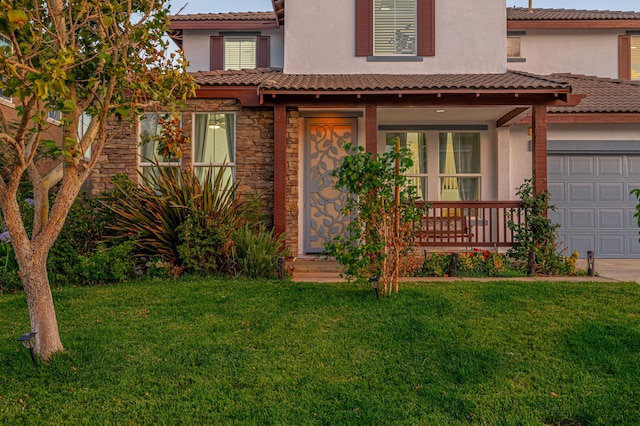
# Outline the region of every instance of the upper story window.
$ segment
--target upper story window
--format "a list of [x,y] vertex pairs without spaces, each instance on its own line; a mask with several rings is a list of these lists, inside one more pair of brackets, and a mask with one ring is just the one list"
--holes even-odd
[[[11,48],[11,44],[9,38],[7,37],[2,34],[0,34],[0,48],[4,48],[7,47]],[[2,99],[10,102],[12,101],[11,97],[10,97],[3,95],[2,89],[0,87],[0,99]]]
[[619,36],[619,78],[626,80],[640,80],[640,32],[635,31],[631,31],[624,35]]
[[220,35],[211,37],[210,50],[210,70],[232,70],[243,69],[266,68],[270,67],[270,38],[256,33],[221,33]]
[[521,45],[522,38],[526,33],[523,31],[509,31],[507,34],[507,62],[525,62],[525,58],[522,56]]
[[48,113],[48,118],[52,121],[56,122],[60,122],[62,118],[62,114],[61,111],[57,110],[50,110]]
[[416,29],[417,7],[416,0],[374,0],[374,55],[416,55]]
[[394,57],[406,58],[415,57],[419,60],[424,56],[435,56],[435,0],[356,0],[356,56],[362,56],[374,58]]

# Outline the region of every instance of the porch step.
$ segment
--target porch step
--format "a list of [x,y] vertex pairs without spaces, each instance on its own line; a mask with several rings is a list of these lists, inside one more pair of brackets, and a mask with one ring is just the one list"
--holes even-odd
[[343,268],[337,261],[318,257],[305,257],[303,258],[297,258],[293,264],[293,269],[294,273],[333,273],[338,274],[342,272]]

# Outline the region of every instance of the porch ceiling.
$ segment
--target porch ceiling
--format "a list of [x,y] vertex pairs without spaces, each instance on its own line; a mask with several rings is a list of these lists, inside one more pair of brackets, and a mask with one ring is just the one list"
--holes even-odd
[[448,124],[495,121],[508,114],[514,109],[511,107],[486,107],[458,108],[454,107],[446,108],[413,108],[409,107],[403,108],[385,108],[378,109],[378,123],[382,125],[389,124],[421,124],[431,122],[436,122],[440,124]]

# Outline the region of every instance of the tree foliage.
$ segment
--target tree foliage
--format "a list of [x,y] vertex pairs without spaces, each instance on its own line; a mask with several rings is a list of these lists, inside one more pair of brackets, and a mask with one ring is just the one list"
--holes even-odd
[[[4,223],[10,235],[20,269],[29,308],[32,331],[37,332],[36,351],[44,358],[62,349],[46,274],[46,257],[63,225],[70,207],[98,160],[105,145],[117,132],[118,126],[109,126],[112,120],[135,120],[143,110],[162,108],[166,113],[176,110],[179,101],[194,93],[195,86],[185,70],[186,62],[181,54],[166,54],[167,42],[162,39],[167,27],[167,8],[164,0],[1,0],[0,5],[0,32],[9,39],[10,45],[0,48],[0,89],[15,102],[16,119],[0,110],[0,149],[5,159],[0,187],[0,202]],[[32,235],[26,232],[16,196],[19,184],[26,179],[32,187],[35,202]],[[52,123],[48,116],[51,111],[59,111],[59,123]],[[91,123],[82,132],[79,125],[86,113]],[[61,140],[52,139],[47,135],[61,130]],[[57,194],[50,206],[49,194]]]
[[[415,187],[408,184],[408,179],[404,174],[413,164],[409,150],[405,148],[387,151],[382,155],[366,152],[360,147],[352,150],[334,174],[338,179],[335,187],[347,189],[343,213],[352,219],[347,228],[347,235],[337,237],[327,247],[327,253],[336,258],[345,268],[346,277],[359,278],[378,277],[381,294],[397,292],[401,258],[412,246],[413,234],[420,213],[416,207]],[[351,146],[347,144],[346,149],[351,150]]]

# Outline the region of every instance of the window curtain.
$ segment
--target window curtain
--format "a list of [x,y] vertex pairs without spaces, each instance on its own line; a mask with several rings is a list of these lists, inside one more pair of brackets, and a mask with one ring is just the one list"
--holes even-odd
[[[454,158],[456,169],[456,173],[479,173],[479,157],[478,146],[479,142],[477,134],[453,134]],[[478,179],[473,177],[466,178],[464,177],[457,177],[458,188],[460,199],[464,201],[478,200]]]
[[158,124],[158,114],[146,114],[140,122],[140,136],[142,140],[147,140],[149,141],[140,146],[140,154],[143,161],[152,161],[157,157],[156,148],[156,141],[152,138],[159,134],[160,130]]
[[195,133],[195,141],[193,163],[203,163],[206,161],[205,156],[207,141],[208,124],[209,120],[212,115],[206,114],[196,114]]
[[225,160],[228,162],[235,163],[235,131],[234,114],[225,114],[224,121],[225,121],[225,125],[227,140],[227,146],[228,148],[229,158]]

